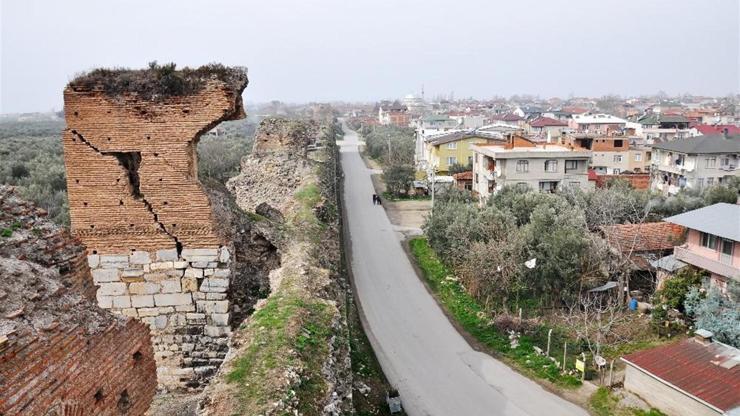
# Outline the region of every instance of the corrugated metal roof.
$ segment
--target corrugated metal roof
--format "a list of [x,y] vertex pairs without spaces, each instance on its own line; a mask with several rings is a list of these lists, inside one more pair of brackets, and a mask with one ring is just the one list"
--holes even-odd
[[622,358],[628,365],[632,365],[673,386],[717,408],[724,412],[740,406],[740,365],[731,365],[733,360],[740,360],[740,350],[714,341],[708,345],[704,345],[693,339],[687,339],[679,342],[633,353]]
[[718,203],[716,204],[673,216],[664,219],[664,221],[684,226],[684,227],[700,231],[736,241],[740,241],[740,205],[725,203]]

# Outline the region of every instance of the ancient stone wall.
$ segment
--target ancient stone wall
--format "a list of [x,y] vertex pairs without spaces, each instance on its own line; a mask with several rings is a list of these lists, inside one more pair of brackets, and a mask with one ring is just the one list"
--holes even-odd
[[247,83],[246,72],[235,69],[221,69],[235,75],[235,82],[226,82],[215,75],[201,79],[202,87],[185,93],[160,96],[154,93],[143,95],[134,80],[146,79],[156,86],[163,80],[152,79],[152,71],[109,71],[100,78],[91,77],[73,81],[64,91],[66,128],[63,137],[72,230],[86,245],[99,305],[120,314],[137,318],[150,325],[160,385],[167,388],[198,387],[214,373],[227,352],[232,308],[229,293],[233,273],[231,258],[234,245],[217,232],[218,223],[208,196],[198,180],[196,148],[199,137],[222,121],[244,117],[241,94]]
[[45,213],[19,198],[12,187],[0,187],[0,227],[3,231],[0,241],[0,361],[0,415],[143,415],[149,407],[156,389],[156,368],[148,327],[134,319],[117,316],[97,307],[88,290],[92,285],[82,245],[65,231],[45,219]]

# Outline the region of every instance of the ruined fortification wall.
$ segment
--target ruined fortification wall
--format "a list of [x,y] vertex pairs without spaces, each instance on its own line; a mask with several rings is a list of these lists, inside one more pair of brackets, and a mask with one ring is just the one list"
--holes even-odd
[[26,415],[143,415],[149,406],[156,389],[156,369],[148,328],[138,321],[114,315],[97,307],[89,292],[92,285],[82,245],[63,230],[45,219],[45,212],[18,198],[13,188],[0,186],[0,228],[5,231],[0,239],[0,359],[0,414],[7,416]]
[[[85,243],[100,306],[121,314],[137,318],[150,326],[161,387],[198,387],[213,374],[226,354],[232,310],[229,293],[232,276],[232,244],[217,233],[217,222],[208,196],[198,181],[196,147],[199,136],[223,121],[244,117],[241,94],[247,83],[246,72],[225,68],[236,75],[236,82],[225,82],[214,76],[203,82],[202,87],[183,94],[158,96],[149,90],[146,96],[135,90],[136,84],[122,81],[151,75],[151,71],[109,73],[101,80],[94,78],[73,81],[64,91],[66,128],[63,136],[72,232]],[[110,85],[129,86],[111,94]]]

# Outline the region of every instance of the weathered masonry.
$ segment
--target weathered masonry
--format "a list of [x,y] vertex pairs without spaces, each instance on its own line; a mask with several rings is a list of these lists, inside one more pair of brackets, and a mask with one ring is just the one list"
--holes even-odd
[[149,407],[156,389],[156,368],[148,327],[137,320],[113,314],[96,306],[90,270],[87,266],[84,247],[64,230],[45,219],[46,213],[18,197],[12,187],[0,186],[0,229],[4,230],[0,242],[0,369],[0,415],[59,415],[116,415],[141,416]]
[[64,92],[66,128],[63,136],[72,232],[86,245],[99,305],[124,315],[138,318],[150,326],[160,385],[166,387],[197,387],[214,373],[227,351],[231,308],[229,294],[233,245],[218,236],[216,222],[209,198],[197,179],[196,147],[199,136],[223,121],[244,117],[241,94],[247,84],[246,70],[215,65],[194,70],[168,71],[163,68],[138,71],[95,71],[71,82]]

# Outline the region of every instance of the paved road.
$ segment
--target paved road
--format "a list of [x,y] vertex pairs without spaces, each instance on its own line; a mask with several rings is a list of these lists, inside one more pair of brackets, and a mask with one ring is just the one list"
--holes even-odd
[[357,134],[345,128],[346,136],[341,148],[342,163],[345,175],[344,196],[351,242],[352,268],[358,298],[366,320],[366,330],[384,371],[390,380],[400,391],[404,405],[409,415],[477,416],[482,415],[533,416],[588,415],[584,410],[545,390],[540,386],[487,355],[474,351],[453,327],[417,277],[383,209],[372,204],[372,188],[370,173],[357,152]]

